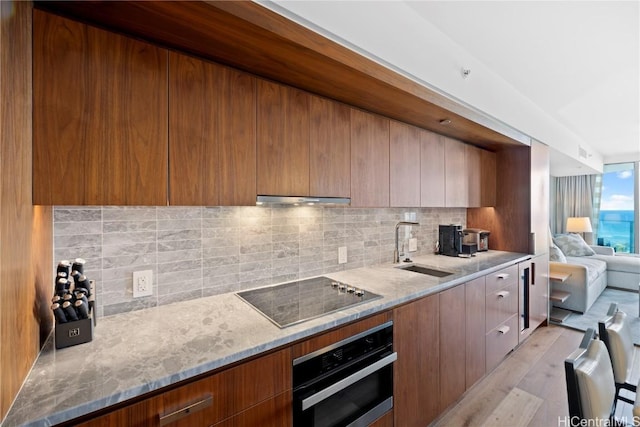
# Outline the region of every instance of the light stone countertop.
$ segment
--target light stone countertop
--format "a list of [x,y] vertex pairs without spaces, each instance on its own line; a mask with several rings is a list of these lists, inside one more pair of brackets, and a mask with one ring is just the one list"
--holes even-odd
[[197,299],[98,319],[92,342],[56,350],[50,337],[33,367],[2,426],[48,426],[63,422],[258,354],[415,299],[438,292],[527,259],[532,255],[497,251],[479,252],[474,258],[458,258],[436,255],[417,256],[412,260],[418,264],[454,272],[451,276],[439,278],[397,269],[392,263],[327,274],[331,278],[384,296],[378,299],[281,329],[233,293]]

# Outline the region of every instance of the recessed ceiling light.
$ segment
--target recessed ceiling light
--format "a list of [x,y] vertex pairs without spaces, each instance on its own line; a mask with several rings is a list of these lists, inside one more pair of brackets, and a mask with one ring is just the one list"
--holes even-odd
[[442,121],[441,119],[439,123],[444,126],[446,126],[450,124],[451,124],[451,120],[449,119],[443,119]]

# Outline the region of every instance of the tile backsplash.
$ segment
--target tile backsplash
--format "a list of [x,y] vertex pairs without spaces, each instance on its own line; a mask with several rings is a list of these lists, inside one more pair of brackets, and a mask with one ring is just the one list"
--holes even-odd
[[[393,256],[395,223],[408,218],[406,214],[415,213],[415,219],[421,225],[411,227],[411,232],[418,240],[418,254],[434,251],[439,224],[466,224],[466,208],[388,208],[366,209],[337,207],[70,207],[54,207],[54,261],[80,257],[86,259],[85,274],[97,282],[97,316],[104,316],[196,298],[235,291],[391,261]],[[133,299],[132,273],[139,270],[153,270],[153,296]],[[347,246],[347,264],[338,264],[338,249]],[[400,230],[401,240],[407,232],[403,226]]]

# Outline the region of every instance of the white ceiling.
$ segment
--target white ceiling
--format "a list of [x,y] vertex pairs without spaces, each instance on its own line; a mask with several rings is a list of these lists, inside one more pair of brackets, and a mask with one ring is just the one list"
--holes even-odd
[[[318,0],[267,2],[261,3],[324,34],[481,110],[547,144],[552,147],[551,167],[554,175],[579,174],[597,170],[601,163],[640,160],[640,0],[614,1],[607,0],[541,1],[340,1]],[[451,68],[458,58],[457,65],[471,70],[466,87],[461,86],[459,68],[455,77],[443,75],[445,67]],[[578,149],[584,148],[589,158],[579,159]]]

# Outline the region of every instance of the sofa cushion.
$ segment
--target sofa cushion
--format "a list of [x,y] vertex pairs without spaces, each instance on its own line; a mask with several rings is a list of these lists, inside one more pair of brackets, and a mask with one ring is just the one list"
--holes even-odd
[[[622,255],[608,256],[604,256],[596,255],[596,258],[607,262],[607,269],[611,271],[617,271],[630,273],[634,273],[640,275],[640,257],[626,256]],[[640,282],[640,276],[639,279]]]
[[607,263],[601,259],[594,257],[590,257],[580,256],[576,257],[570,256],[566,257],[568,264],[577,264],[586,267],[588,280],[591,283],[595,281],[598,277],[600,275],[606,272],[607,268]]
[[552,243],[549,249],[549,259],[550,261],[566,263],[566,258],[564,254],[557,246]]
[[584,240],[580,235],[573,233],[566,234],[562,234],[556,235],[553,239],[554,244],[558,246],[565,256],[571,256],[575,257],[596,255],[594,251]]

